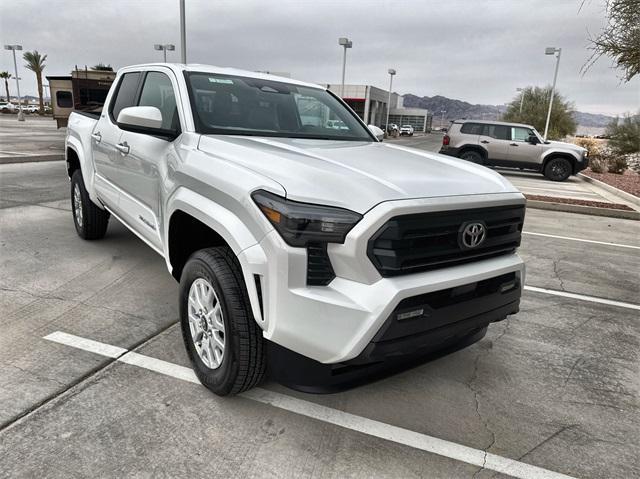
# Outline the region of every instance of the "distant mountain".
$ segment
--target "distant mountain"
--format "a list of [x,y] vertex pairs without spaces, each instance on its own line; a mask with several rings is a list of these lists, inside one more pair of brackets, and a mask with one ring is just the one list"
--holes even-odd
[[[446,112],[444,115],[445,120],[452,120],[461,118],[480,119],[497,119],[501,114],[505,112],[507,107],[504,105],[495,105],[473,104],[467,102],[438,95],[431,97],[420,97],[410,94],[404,95],[404,106],[408,107],[425,108],[433,112],[434,118],[434,125],[438,125],[440,120],[442,110]],[[578,124],[582,126],[593,127],[604,127],[615,118],[609,116],[576,111],[574,115]]]

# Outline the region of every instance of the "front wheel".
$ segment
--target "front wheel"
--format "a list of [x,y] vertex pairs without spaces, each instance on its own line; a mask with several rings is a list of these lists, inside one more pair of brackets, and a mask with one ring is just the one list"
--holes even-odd
[[262,333],[253,316],[240,266],[236,257],[229,247],[215,247],[201,250],[193,254],[184,267],[180,283],[180,315],[183,340],[194,370],[202,384],[216,394],[223,396],[237,394],[253,387],[262,380],[266,367],[266,348]]
[[567,159],[563,158],[553,158],[548,161],[544,169],[544,176],[553,181],[565,181],[571,174],[572,169],[571,164]]
[[81,170],[77,169],[73,174],[71,180],[71,204],[75,227],[77,232],[80,237],[86,240],[102,239],[106,233],[110,214],[99,207],[91,200],[85,187],[82,175]]

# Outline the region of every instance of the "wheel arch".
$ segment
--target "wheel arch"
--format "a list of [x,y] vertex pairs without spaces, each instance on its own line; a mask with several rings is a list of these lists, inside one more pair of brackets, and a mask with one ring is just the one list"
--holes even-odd
[[173,197],[167,212],[167,219],[165,229],[165,259],[172,276],[179,282],[186,261],[196,251],[207,247],[228,246],[238,258],[254,315],[261,325],[262,315],[258,290],[254,278],[255,270],[262,270],[266,264],[266,256],[260,248],[251,248],[251,254],[241,254],[251,247],[257,245],[267,231],[262,236],[253,234],[242,220],[229,210],[193,191],[181,188]]
[[482,157],[485,162],[488,158],[487,150],[478,145],[470,144],[465,144],[459,148],[458,157],[461,157],[461,155],[468,151],[474,151],[479,153]]
[[562,158],[566,159],[570,162],[572,169],[572,174],[576,174],[576,169],[577,161],[575,157],[569,153],[561,152],[557,152],[553,151],[555,152],[550,152],[546,154],[543,160],[541,171],[544,172],[547,165],[550,160],[557,158]]

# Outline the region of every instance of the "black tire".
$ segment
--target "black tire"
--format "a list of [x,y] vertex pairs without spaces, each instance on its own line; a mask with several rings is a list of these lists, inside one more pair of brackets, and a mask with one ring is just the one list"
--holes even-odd
[[[195,373],[203,385],[216,394],[222,396],[238,394],[255,386],[263,379],[266,368],[266,347],[261,328],[257,325],[252,312],[240,265],[229,247],[215,247],[198,251],[191,256],[184,267],[181,277],[179,291],[181,327],[184,343]],[[225,347],[221,363],[216,369],[209,368],[202,360],[196,349],[190,328],[188,303],[191,286],[199,277],[211,284],[222,309]]]
[[461,153],[459,157],[464,160],[469,161],[473,163],[479,164],[483,164],[483,156],[478,151],[472,150],[466,150]]
[[[77,232],[80,237],[86,240],[94,240],[103,238],[106,233],[110,214],[96,205],[90,198],[83,181],[81,170],[78,169],[74,171],[71,180],[71,204],[74,223]],[[77,198],[80,198],[80,204],[78,209]],[[76,195],[76,187],[78,193]]]
[[570,161],[565,158],[557,157],[549,160],[545,166],[544,171],[544,176],[553,181],[564,181],[571,175],[572,171],[572,166]]

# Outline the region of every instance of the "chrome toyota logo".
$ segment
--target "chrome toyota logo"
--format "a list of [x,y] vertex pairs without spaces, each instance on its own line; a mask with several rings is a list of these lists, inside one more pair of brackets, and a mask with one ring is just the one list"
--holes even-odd
[[464,248],[475,248],[482,244],[486,238],[486,228],[484,224],[480,222],[471,222],[462,226],[459,239],[461,244]]

